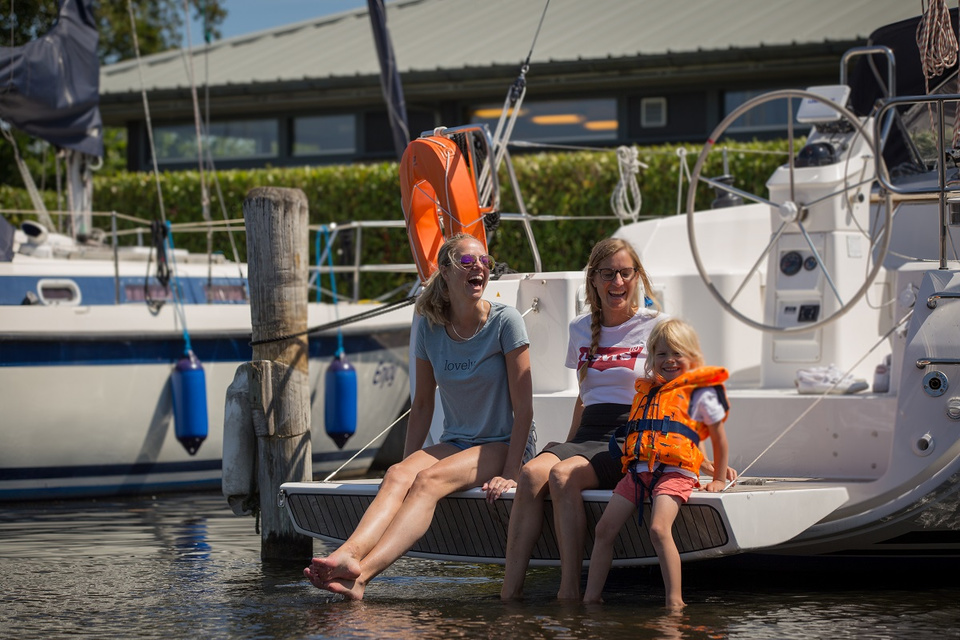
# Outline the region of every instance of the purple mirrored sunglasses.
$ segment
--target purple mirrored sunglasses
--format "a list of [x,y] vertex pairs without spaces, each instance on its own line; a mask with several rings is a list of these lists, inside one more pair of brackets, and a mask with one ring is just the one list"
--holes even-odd
[[456,262],[459,265],[464,268],[470,268],[478,261],[484,267],[491,270],[495,264],[495,260],[491,255],[487,254],[476,255],[472,254],[462,254]]

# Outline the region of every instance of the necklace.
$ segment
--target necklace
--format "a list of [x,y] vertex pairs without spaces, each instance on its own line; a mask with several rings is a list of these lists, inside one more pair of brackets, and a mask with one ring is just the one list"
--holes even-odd
[[482,326],[484,322],[482,315],[482,301],[481,303],[481,317],[478,321],[476,328],[472,335],[468,338],[461,335],[457,330],[455,326],[455,322],[451,321],[450,326],[454,333],[460,341],[466,341],[476,336]]

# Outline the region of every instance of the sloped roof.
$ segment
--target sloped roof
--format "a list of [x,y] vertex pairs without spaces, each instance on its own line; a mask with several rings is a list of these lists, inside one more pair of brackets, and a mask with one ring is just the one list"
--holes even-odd
[[[517,68],[534,46],[531,64],[612,60],[827,43],[848,43],[865,40],[877,27],[919,15],[919,3],[902,0],[656,0],[550,0],[535,45],[534,38],[547,0],[399,0],[387,3],[387,20],[400,73],[449,73],[500,67]],[[212,88],[323,79],[379,76],[379,67],[366,8],[359,9],[215,42],[207,48],[193,48],[193,66],[197,82]],[[175,50],[142,58],[143,84],[148,91],[190,88],[188,59],[184,51]],[[101,96],[139,92],[141,83],[136,61],[126,61],[101,68]]]

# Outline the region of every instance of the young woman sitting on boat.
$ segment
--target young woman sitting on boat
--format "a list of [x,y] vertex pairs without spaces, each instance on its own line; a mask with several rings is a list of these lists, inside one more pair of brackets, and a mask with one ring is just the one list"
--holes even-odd
[[628,421],[636,379],[643,376],[647,337],[664,315],[645,306],[645,293],[651,289],[649,279],[633,247],[625,239],[607,238],[593,246],[586,270],[586,295],[591,311],[574,319],[570,324],[566,366],[578,371],[580,394],[575,403],[570,431],[566,442],[548,444],[541,453],[522,468],[509,523],[502,599],[521,598],[525,574],[533,548],[540,535],[544,516],[544,501],[548,493],[552,498],[556,534],[561,560],[561,582],[557,598],[567,600],[579,600],[582,558],[586,521],[581,491],[587,489],[613,489],[622,476],[620,465],[608,452],[609,440],[618,427]]
[[[314,558],[303,574],[317,587],[354,599],[362,599],[366,585],[407,551],[427,531],[439,500],[454,492],[482,486],[489,501],[499,498],[503,491],[516,486],[533,422],[529,342],[522,317],[515,308],[481,299],[494,262],[478,239],[461,233],[447,240],[438,251],[438,269],[427,282],[415,308],[426,320],[418,324],[416,340],[415,386],[403,460],[388,469],[377,495],[351,536],[336,550],[325,558]],[[444,416],[444,428],[439,444],[422,448],[431,424],[437,387]]]
[[[575,403],[570,431],[566,442],[548,444],[539,455],[522,467],[509,524],[501,599],[520,599],[530,557],[541,532],[544,515],[544,501],[549,493],[553,504],[554,524],[561,561],[561,582],[557,596],[560,600],[579,600],[586,518],[581,491],[589,489],[613,489],[623,476],[620,462],[609,454],[609,442],[615,431],[628,420],[637,379],[645,376],[646,342],[653,328],[667,316],[646,306],[646,292],[651,291],[651,284],[636,252],[627,240],[609,237],[593,246],[586,270],[586,294],[590,312],[574,319],[570,325],[566,366],[578,371],[580,394]],[[704,468],[712,473],[712,462],[704,460]],[[731,469],[727,472],[732,481],[737,473]]]

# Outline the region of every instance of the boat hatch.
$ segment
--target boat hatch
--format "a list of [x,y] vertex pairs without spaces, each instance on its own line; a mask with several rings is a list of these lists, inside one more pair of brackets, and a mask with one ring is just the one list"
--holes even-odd
[[40,279],[37,285],[37,291],[40,301],[44,305],[62,305],[75,306],[81,304],[81,292],[79,287],[73,280],[67,279]]

